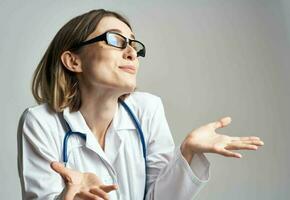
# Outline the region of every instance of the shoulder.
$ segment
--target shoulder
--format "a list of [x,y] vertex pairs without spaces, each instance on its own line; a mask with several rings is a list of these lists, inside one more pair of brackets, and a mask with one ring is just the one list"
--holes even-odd
[[130,95],[125,101],[128,105],[129,106],[135,110],[139,115],[139,116],[144,115],[152,115],[158,108],[163,107],[162,101],[160,97],[154,94],[149,93],[147,92],[143,92],[137,91],[130,94]]
[[49,104],[44,103],[39,105],[29,107],[25,109],[20,118],[19,123],[19,128],[26,126],[33,128],[33,127],[46,128],[50,128],[51,126],[55,126],[56,124],[52,122],[57,122],[58,116],[59,114],[53,111],[48,105]]
[[[57,113],[51,110],[48,104],[41,104],[39,105],[30,107],[26,109],[21,116],[18,126],[17,135],[17,140],[20,145],[24,144],[29,146],[32,145],[31,148],[35,148],[35,150],[43,153],[45,151],[54,149],[56,153],[61,143],[64,133],[63,127],[59,118],[60,113]],[[24,145],[23,148],[27,148]]]
[[[61,127],[57,119],[58,113],[52,111],[47,104],[39,104],[41,105],[33,106],[28,108],[23,112],[19,121],[17,133],[17,141],[19,150],[19,155],[29,152],[24,156],[32,156],[33,158],[41,156],[50,161],[55,160],[59,160],[59,156],[58,151],[62,143],[63,134],[59,131]],[[22,157],[26,160],[27,158]]]
[[25,119],[29,119],[33,118],[40,119],[44,118],[47,119],[55,117],[58,114],[52,110],[48,105],[49,104],[44,103],[39,105],[33,106],[26,108],[22,115]]

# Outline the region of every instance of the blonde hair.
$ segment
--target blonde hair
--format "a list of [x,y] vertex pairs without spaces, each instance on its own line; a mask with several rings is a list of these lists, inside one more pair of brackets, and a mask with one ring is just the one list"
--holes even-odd
[[[38,104],[47,103],[54,112],[62,112],[64,108],[69,107],[71,111],[78,111],[81,105],[81,97],[77,78],[75,73],[68,70],[63,64],[61,60],[61,54],[65,51],[72,49],[72,47],[85,40],[95,29],[103,17],[112,16],[124,22],[132,30],[130,25],[126,18],[115,12],[102,9],[92,10],[76,17],[67,22],[56,34],[38,65],[34,73],[32,83],[32,93]],[[118,98],[123,100],[131,94],[125,94]],[[73,50],[75,53],[79,53],[81,49]]]

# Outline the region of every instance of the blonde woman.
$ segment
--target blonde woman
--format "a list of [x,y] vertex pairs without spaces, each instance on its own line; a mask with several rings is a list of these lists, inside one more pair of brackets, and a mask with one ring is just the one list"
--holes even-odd
[[164,199],[181,200],[193,199],[209,179],[209,162],[203,153],[214,153],[229,157],[241,158],[240,154],[230,150],[255,150],[264,143],[257,137],[232,137],[216,133],[216,129],[226,127],[231,121],[230,117],[226,117],[193,130],[189,133],[180,146],[175,147],[165,115],[161,99],[157,96],[148,93],[135,91],[136,87],[136,77],[139,67],[139,57],[145,57],[146,53],[144,44],[136,39],[129,22],[122,16],[115,12],[100,9],[88,12],[72,19],[60,29],[52,41],[35,71],[32,87],[33,94],[39,105],[26,109],[19,122],[18,135],[18,163],[23,199],[59,199],[72,200],[79,199],[160,200]]

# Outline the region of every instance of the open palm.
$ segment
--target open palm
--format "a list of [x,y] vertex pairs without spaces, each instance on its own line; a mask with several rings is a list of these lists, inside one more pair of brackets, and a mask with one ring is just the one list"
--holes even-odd
[[257,150],[258,146],[262,146],[264,144],[259,137],[254,136],[244,137],[232,137],[216,133],[216,129],[225,127],[225,126],[229,125],[231,121],[231,117],[225,117],[218,121],[210,123],[192,131],[185,140],[188,147],[192,152],[203,152],[216,153],[224,156],[241,158],[242,156],[241,154],[230,151],[231,150]]
[[58,173],[62,176],[66,183],[66,189],[64,195],[64,200],[68,200],[91,199],[101,199],[108,200],[109,198],[107,193],[108,193],[113,190],[117,190],[117,185],[104,185],[99,177],[98,177],[93,173],[83,173],[67,168],[62,164],[58,162],[52,162],[51,165],[52,169]]

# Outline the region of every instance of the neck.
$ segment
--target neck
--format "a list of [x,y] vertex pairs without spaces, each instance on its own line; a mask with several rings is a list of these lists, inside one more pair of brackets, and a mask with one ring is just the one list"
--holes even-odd
[[81,95],[82,100],[82,104],[80,108],[80,112],[81,112],[87,124],[94,135],[95,135],[103,149],[104,149],[105,134],[113,119],[116,110],[118,105],[118,98],[121,94],[116,94],[116,92],[108,91],[108,89],[104,90],[99,89],[94,91],[98,92],[87,91],[83,89]]

